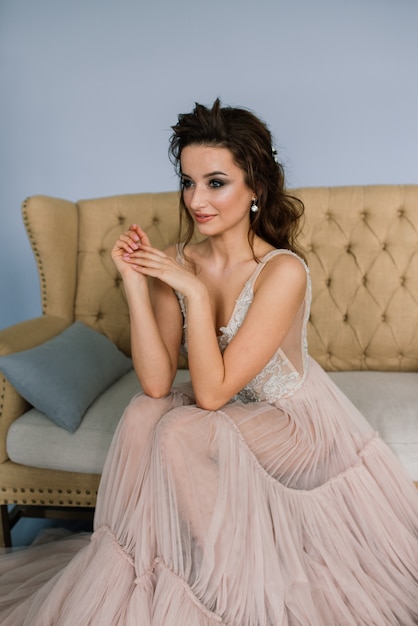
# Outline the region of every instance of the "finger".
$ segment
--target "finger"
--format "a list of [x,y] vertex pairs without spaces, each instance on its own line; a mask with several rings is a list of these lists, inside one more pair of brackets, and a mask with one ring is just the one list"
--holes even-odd
[[162,251],[157,248],[154,248],[153,246],[140,243],[138,247],[139,251],[139,253],[143,254],[145,256],[147,255],[151,257],[153,256],[161,258],[168,259],[169,257]]
[[130,261],[144,267],[159,269],[162,271],[172,267],[172,260],[163,252],[157,249],[140,245],[139,249],[131,253],[125,253],[124,257],[129,257]]
[[131,253],[139,249],[139,238],[135,234],[128,231],[128,232],[122,234],[117,241],[116,245],[127,252]]
[[136,234],[139,238],[141,244],[148,246],[151,246],[151,243],[147,234],[139,225],[135,224],[134,223],[131,227],[131,228]]
[[124,257],[129,257],[130,262],[139,266],[163,270],[168,269],[171,265],[171,259],[160,250],[140,245],[140,247],[137,251],[127,254],[125,253]]

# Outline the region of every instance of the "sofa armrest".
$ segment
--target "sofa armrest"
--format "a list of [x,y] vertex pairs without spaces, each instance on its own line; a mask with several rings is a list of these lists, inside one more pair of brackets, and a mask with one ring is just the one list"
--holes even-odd
[[[0,355],[5,355],[29,349],[41,344],[59,334],[69,326],[69,321],[62,318],[50,315],[46,315],[13,325],[0,331]],[[12,422],[25,412],[30,406],[25,399],[21,397],[12,385],[0,371],[0,463],[7,461],[6,440],[7,432]]]
[[24,223],[37,265],[40,282],[42,309],[43,315],[52,315],[71,320],[73,316],[76,285],[78,242],[78,209],[75,203],[62,199],[39,195],[27,198],[22,205],[22,214]]

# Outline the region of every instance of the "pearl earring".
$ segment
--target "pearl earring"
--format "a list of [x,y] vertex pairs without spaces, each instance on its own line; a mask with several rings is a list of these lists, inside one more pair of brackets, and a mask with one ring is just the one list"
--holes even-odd
[[255,198],[252,199],[252,204],[250,208],[250,210],[254,213],[258,212],[259,208],[257,204],[257,199]]

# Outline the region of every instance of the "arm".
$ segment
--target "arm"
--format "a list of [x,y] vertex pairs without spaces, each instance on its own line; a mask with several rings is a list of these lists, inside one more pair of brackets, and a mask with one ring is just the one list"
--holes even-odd
[[216,335],[202,332],[203,321],[209,328],[210,319],[202,319],[202,308],[196,298],[188,300],[188,333],[189,365],[197,402],[200,407],[215,411],[225,404],[262,370],[280,346],[286,335],[304,299],[307,279],[305,269],[299,260],[286,254],[271,260],[265,267],[257,280],[253,301],[242,325],[223,353],[219,351]]
[[144,392],[153,397],[162,397],[169,392],[176,373],[183,321],[178,301],[171,287],[158,280],[148,281],[147,277],[140,273],[133,264],[129,263],[130,255],[136,251],[141,243],[150,244],[147,235],[135,224],[130,230],[120,236],[112,251],[112,258],[123,279],[130,314],[132,358],[136,372]]
[[188,337],[188,354],[190,371],[197,404],[201,407],[215,411],[228,401],[262,370],[282,343],[305,296],[307,278],[305,268],[297,258],[287,255],[278,256],[270,261],[263,270],[256,283],[254,299],[241,327],[222,355],[219,349],[210,303],[209,294],[204,284],[195,276],[181,272],[161,253],[147,246],[141,246],[141,249],[131,261],[137,265],[137,270],[147,275],[156,277],[185,295],[187,299]]

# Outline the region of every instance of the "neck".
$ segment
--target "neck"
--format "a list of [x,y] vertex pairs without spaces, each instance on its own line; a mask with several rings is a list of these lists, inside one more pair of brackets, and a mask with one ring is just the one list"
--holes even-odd
[[[225,233],[219,236],[209,237],[205,241],[205,254],[213,258],[214,263],[225,266],[223,267],[236,265],[236,264],[253,260],[254,256],[247,236],[239,238],[235,235],[230,237]],[[257,235],[254,239],[254,251],[257,256],[258,250],[265,244]]]

